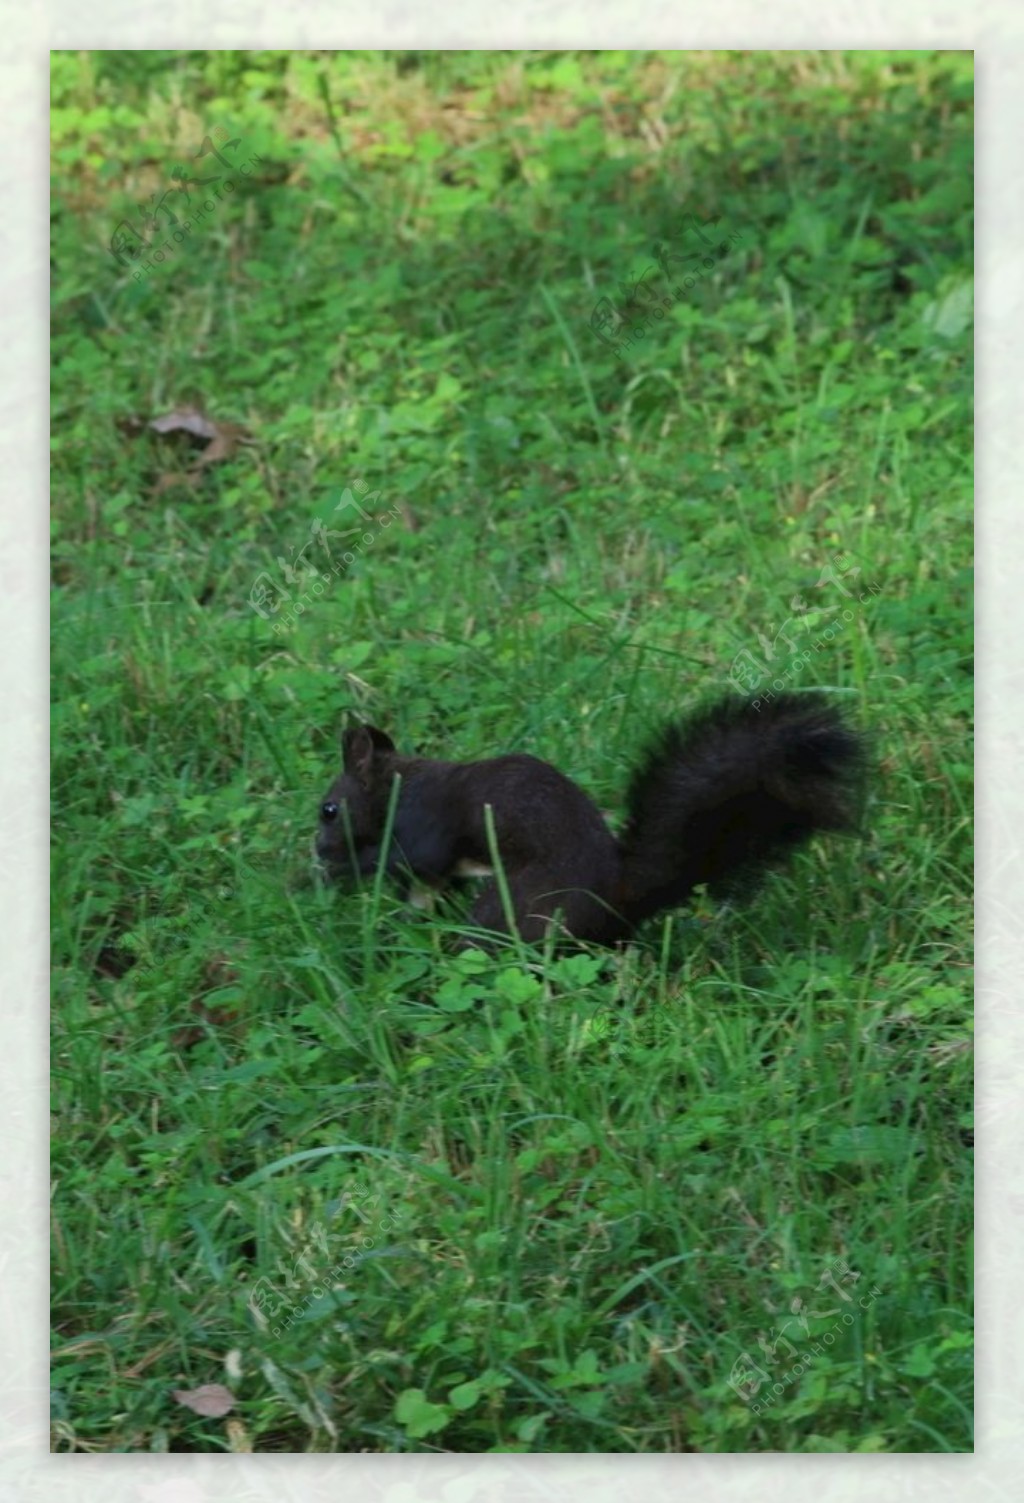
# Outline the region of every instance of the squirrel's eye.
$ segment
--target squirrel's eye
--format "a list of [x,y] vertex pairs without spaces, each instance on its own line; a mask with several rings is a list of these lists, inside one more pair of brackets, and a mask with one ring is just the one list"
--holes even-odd
[[320,812],[322,818],[324,822],[331,822],[336,819],[339,811],[339,805],[333,801],[327,801],[322,804]]

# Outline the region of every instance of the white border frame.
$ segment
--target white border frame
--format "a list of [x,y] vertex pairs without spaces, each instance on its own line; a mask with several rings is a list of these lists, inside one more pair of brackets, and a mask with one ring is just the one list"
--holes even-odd
[[[0,1349],[4,1354],[0,1440],[0,1503],[22,1498],[48,1503],[220,1503],[224,1500],[334,1499],[340,1488],[401,1503],[495,1499],[675,1500],[681,1487],[711,1498],[801,1501],[955,1497],[982,1484],[990,1497],[1015,1496],[1024,1470],[1021,1372],[1015,1361],[1022,1320],[1011,1271],[1019,1263],[1024,1211],[1022,1049],[1022,903],[1020,864],[1021,711],[1014,701],[1016,632],[1024,594],[1015,576],[1020,535],[1012,514],[1021,403],[1013,371],[1021,375],[1022,145],[1024,134],[1024,12],[1011,3],[906,3],[897,15],[876,0],[822,11],[809,3],[732,0],[709,13],[649,0],[582,0],[575,6],[522,5],[512,14],[482,15],[473,0],[448,0],[447,8],[392,3],[370,10],[351,1],[306,7],[300,17],[255,6],[169,6],[155,12],[98,0],[88,18],[62,0],[49,23],[18,9],[19,36],[2,58],[8,265],[5,281],[6,486],[0,524],[5,695],[2,721],[0,903],[10,937],[0,950],[3,978],[0,1184],[9,1209],[0,1234]],[[982,352],[979,412],[980,544],[984,801],[979,846],[979,916],[983,949],[978,1080],[983,1161],[978,1202],[981,1352],[978,1367],[978,1452],[973,1456],[277,1456],[151,1455],[50,1456],[46,1401],[49,1385],[42,1334],[47,1324],[46,1183],[48,827],[45,817],[47,623],[44,617],[47,468],[47,48],[189,46],[542,48],[595,45],[605,48],[940,47],[977,50],[981,253],[976,314]]]

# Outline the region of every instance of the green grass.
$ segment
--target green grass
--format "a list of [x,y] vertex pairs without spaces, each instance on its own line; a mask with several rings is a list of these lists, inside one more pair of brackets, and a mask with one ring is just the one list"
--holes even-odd
[[[964,1451],[971,1447],[970,517],[971,491],[972,60],[969,54],[155,53],[53,54],[54,1443],[63,1451]],[[615,813],[639,746],[667,714],[791,660],[782,632],[810,653],[798,679],[831,692],[872,735],[876,767],[864,840],[817,843],[740,910],[698,905],[654,924],[621,954],[450,953],[452,917],[411,914],[385,886],[346,899],[312,882],[309,840],[346,711],[364,713],[409,749],[460,758],[524,749],[558,763]],[[148,274],[108,254],[115,226],[172,183],[217,126],[219,150],[253,170]],[[687,212],[735,239],[636,344],[617,354],[590,326],[600,298],[622,305],[639,279],[664,291],[652,246],[694,251]],[[249,435],[225,460],[192,469],[197,450],[144,424],[190,401]],[[237,1400],[226,1419],[193,1414],[172,1391],[224,1382]],[[306,609],[284,574],[304,549],[328,577]],[[379,522],[334,509],[347,488]],[[749,1357],[771,1380],[737,1392]],[[260,616],[259,577],[286,608]]]

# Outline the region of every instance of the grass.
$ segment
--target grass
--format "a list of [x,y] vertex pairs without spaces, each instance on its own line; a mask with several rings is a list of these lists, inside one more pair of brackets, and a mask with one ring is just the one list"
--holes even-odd
[[[53,53],[53,1181],[54,1448],[61,1451],[963,1451],[971,1448],[970,513],[972,58],[956,53],[80,53]],[[697,905],[653,924],[622,953],[450,953],[453,915],[417,916],[381,885],[344,900],[311,881],[309,839],[347,711],[367,716],[407,748],[460,758],[524,749],[558,763],[615,813],[638,748],[673,709],[786,671],[835,695],[873,736],[876,770],[865,838],[816,844],[741,909]],[[224,178],[203,138],[251,171],[151,267],[109,254],[114,228],[169,190],[174,169]],[[228,430],[220,461],[147,422],[190,403]],[[683,293],[627,345],[646,288],[670,281]],[[173,1397],[211,1383],[231,1389],[228,1415],[199,1414]],[[696,260],[690,211],[727,249]],[[303,583],[302,557],[319,565],[321,591]]]

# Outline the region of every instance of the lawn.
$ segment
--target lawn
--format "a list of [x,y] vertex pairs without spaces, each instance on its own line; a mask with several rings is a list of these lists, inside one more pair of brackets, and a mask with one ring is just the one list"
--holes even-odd
[[[60,52],[52,54],[53,1446],[56,1451],[961,1452],[972,1447],[971,508],[972,504],[973,59],[969,53]],[[317,882],[309,845],[347,716],[385,727],[404,749],[459,759],[523,750],[557,763],[617,819],[631,765],[664,718],[716,693],[766,692],[783,674],[828,693],[872,739],[872,786],[861,836],[817,841],[743,905],[696,904],[651,923],[623,950],[454,952],[459,911],[417,912],[381,882],[347,896]]]

